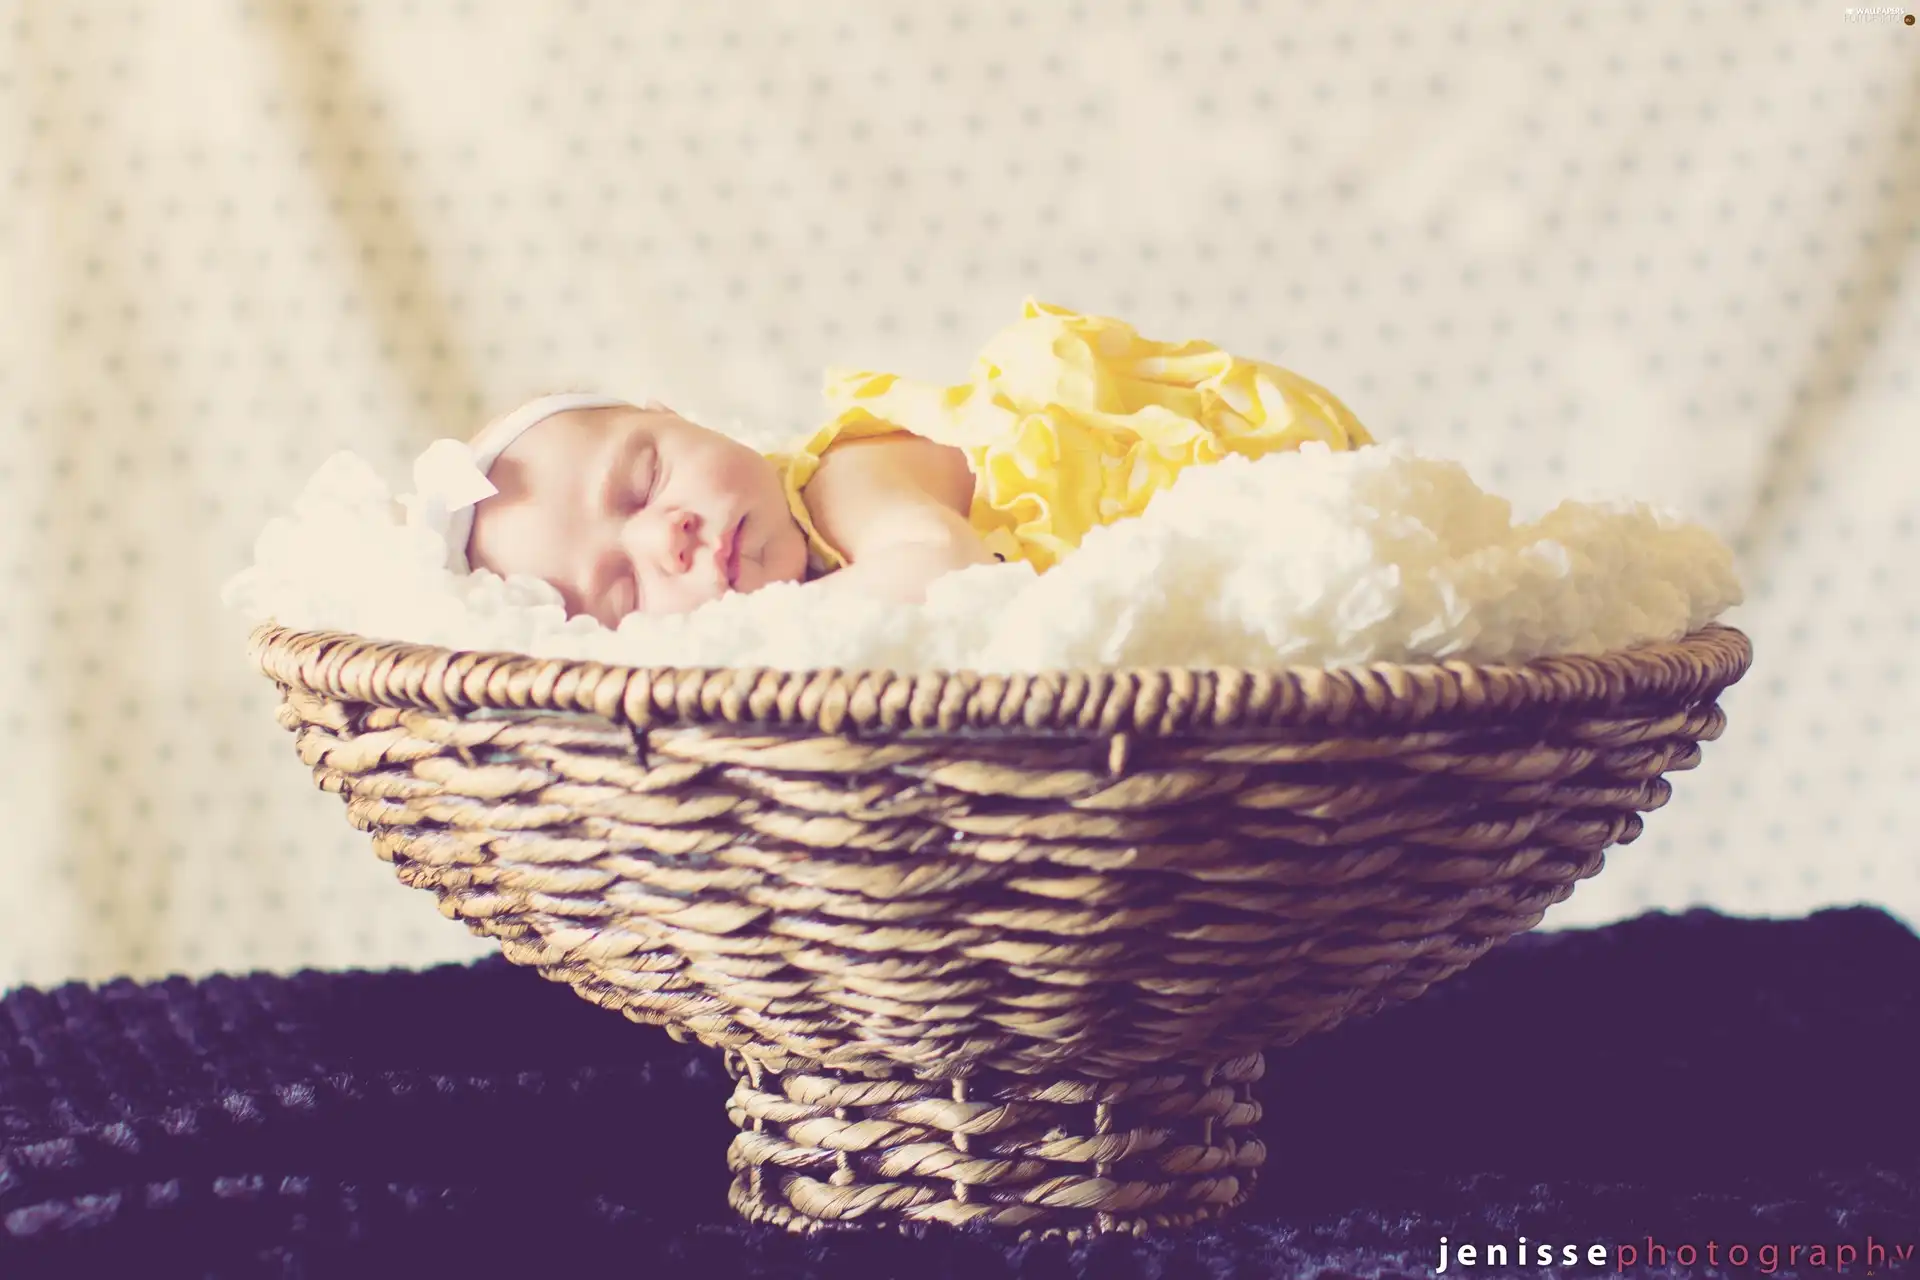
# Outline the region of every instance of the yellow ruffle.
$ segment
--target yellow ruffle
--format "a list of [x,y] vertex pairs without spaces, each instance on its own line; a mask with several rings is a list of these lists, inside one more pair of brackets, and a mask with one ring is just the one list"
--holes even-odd
[[1138,513],[1185,468],[1237,454],[1253,458],[1316,440],[1343,451],[1374,442],[1349,409],[1325,388],[1279,367],[1233,356],[1208,342],[1150,342],[1120,320],[1077,313],[1029,299],[1020,320],[991,339],[977,357],[969,383],[942,387],[875,372],[829,371],[825,387],[833,418],[786,453],[769,455],[782,472],[788,503],[808,537],[816,572],[839,568],[846,560],[819,535],[800,496],[826,451],[838,441],[905,431],[964,450],[977,480],[970,521],[994,553],[1048,570],[1093,528]]

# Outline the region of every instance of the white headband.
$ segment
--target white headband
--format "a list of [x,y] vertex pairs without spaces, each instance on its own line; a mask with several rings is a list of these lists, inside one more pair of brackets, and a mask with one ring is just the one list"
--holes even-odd
[[[410,526],[433,528],[443,536],[448,548],[448,567],[461,574],[470,571],[465,552],[472,528],[475,504],[499,491],[487,476],[496,459],[531,427],[556,414],[568,411],[632,406],[630,401],[587,393],[564,393],[539,397],[490,422],[470,443],[453,439],[435,440],[414,462],[412,472],[416,493],[400,497]],[[647,408],[665,408],[656,402],[648,402]]]

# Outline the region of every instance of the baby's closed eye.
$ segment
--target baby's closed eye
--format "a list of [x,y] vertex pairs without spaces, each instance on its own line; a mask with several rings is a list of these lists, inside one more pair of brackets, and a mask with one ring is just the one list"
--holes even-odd
[[651,445],[642,449],[632,468],[628,496],[631,511],[643,510],[655,497],[661,481],[661,468],[657,451]]

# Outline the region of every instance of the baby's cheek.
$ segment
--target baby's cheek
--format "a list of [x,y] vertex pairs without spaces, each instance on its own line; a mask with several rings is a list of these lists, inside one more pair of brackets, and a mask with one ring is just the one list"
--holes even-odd
[[781,488],[777,471],[760,455],[744,449],[729,454],[719,469],[717,477],[730,493],[743,499],[760,500],[779,492]]

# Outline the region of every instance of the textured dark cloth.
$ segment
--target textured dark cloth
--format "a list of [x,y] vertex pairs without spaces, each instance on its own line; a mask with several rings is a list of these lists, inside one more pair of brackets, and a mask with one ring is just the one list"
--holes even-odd
[[[1858,907],[1782,921],[1655,913],[1600,929],[1522,935],[1415,1002],[1271,1056],[1260,1096],[1270,1158],[1255,1198],[1224,1225],[1156,1239],[1018,1245],[943,1229],[918,1240],[879,1233],[821,1243],[738,1222],[725,1204],[726,1080],[715,1051],[676,1044],[499,959],[422,971],[303,973],[17,990],[0,1002],[0,1276],[476,1276],[1058,1278],[1221,1280],[1228,1277],[1433,1275],[1441,1242],[1609,1243],[1782,1245],[1773,1274],[1841,1274],[1784,1262],[1786,1244],[1913,1244],[1920,1227],[1920,938],[1881,911]],[[1585,1275],[1612,1269],[1580,1266],[1449,1267],[1447,1275]],[[1743,1268],[1680,1264],[1628,1274],[1761,1275],[1757,1256]],[[1919,1260],[1880,1262],[1876,1275],[1920,1275]]]

